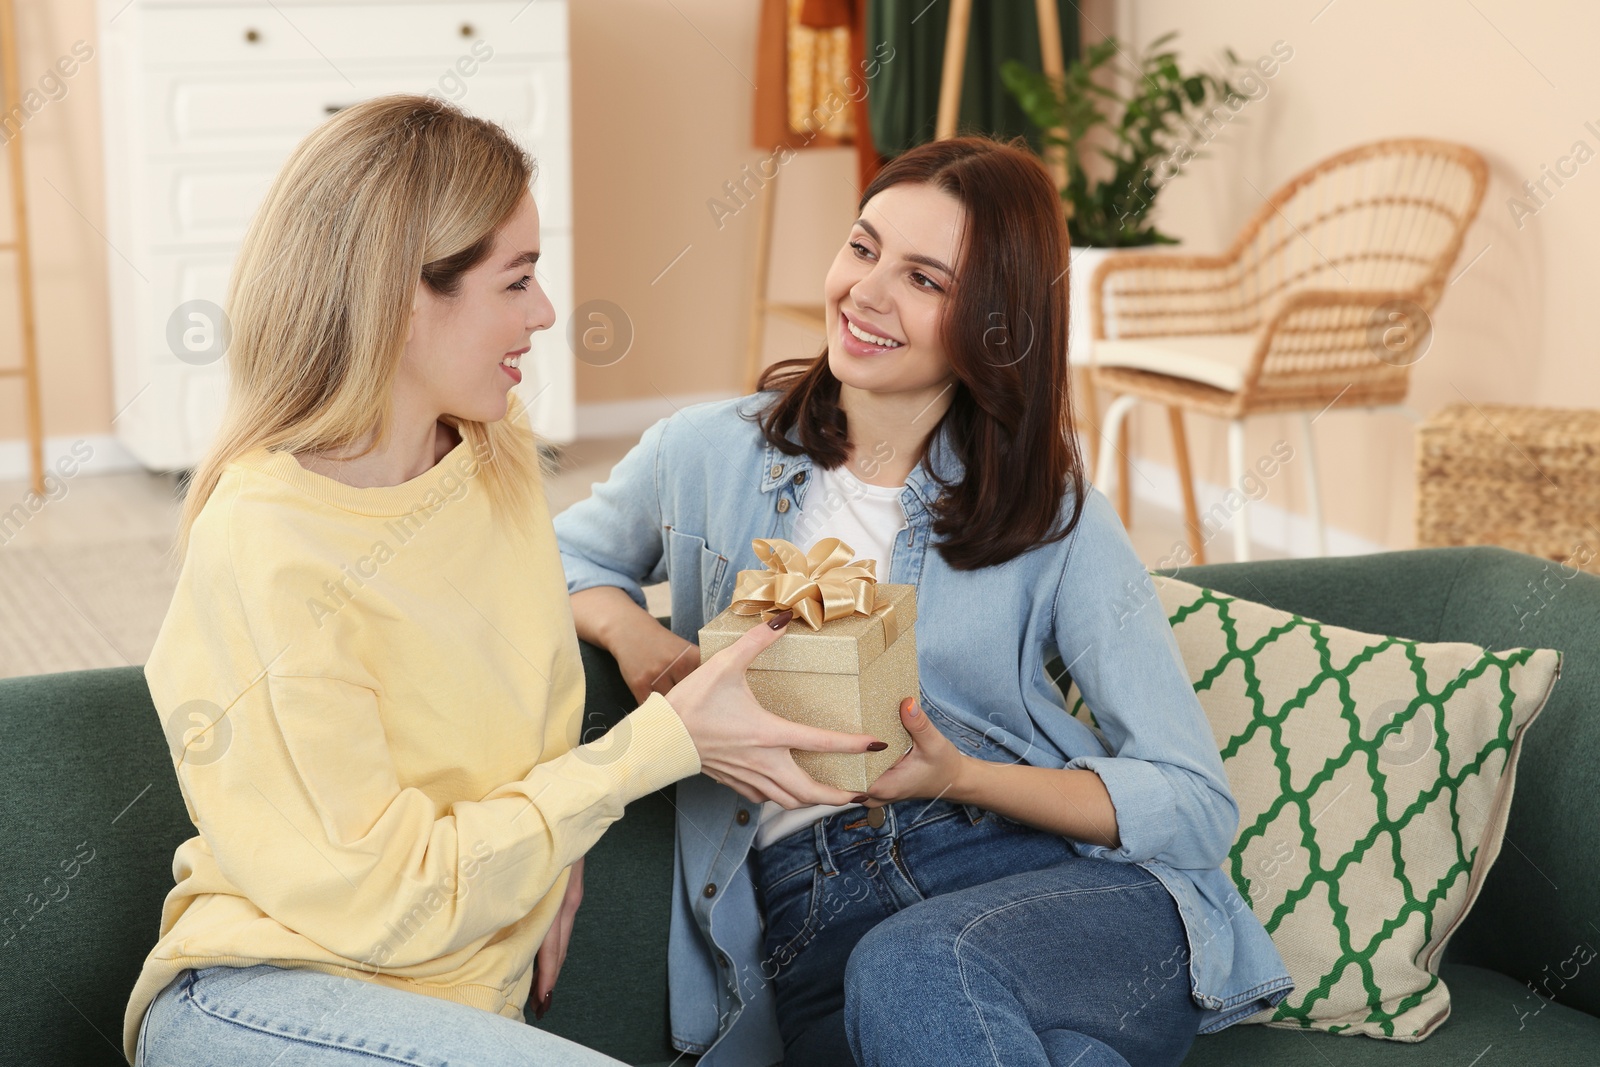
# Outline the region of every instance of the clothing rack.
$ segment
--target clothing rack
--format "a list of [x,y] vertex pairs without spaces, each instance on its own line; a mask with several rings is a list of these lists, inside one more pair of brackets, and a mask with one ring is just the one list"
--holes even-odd
[[[767,184],[760,206],[745,377],[745,392],[753,391],[761,370],[767,316],[776,315],[825,335],[828,329],[822,305],[775,303],[767,298],[773,242],[772,237],[779,178],[776,174]],[[940,140],[955,136],[972,10],[972,0],[951,0],[944,53],[934,139]],[[1064,73],[1059,17],[1055,0],[1035,0],[1041,45],[1042,69],[1047,76],[1058,80]],[[1049,146],[1044,159],[1059,188],[1066,184],[1065,152],[1061,146]]]
[[[941,140],[954,136],[956,132],[973,0],[952,0],[946,38],[934,139]],[[1061,44],[1059,15],[1055,0],[1034,0],[1040,38],[1042,71],[1049,79],[1058,80],[1064,76],[1064,61]],[[1064,145],[1047,146],[1044,159],[1058,188],[1066,186],[1067,174]]]
[[[941,81],[941,91],[936,127],[936,140],[954,136],[957,120],[971,10],[971,0],[952,0]],[[1065,75],[1058,12],[1054,0],[1035,0],[1041,45],[1042,71],[1053,81],[1058,81]],[[1078,371],[1078,383],[1072,394],[1081,399],[1088,431],[1082,434],[1086,447],[1088,468],[1094,471],[1098,456],[1100,419],[1098,399],[1089,365],[1083,364]],[[1065,188],[1068,176],[1065,145],[1054,144],[1045,146],[1044,161],[1057,188]],[[1118,446],[1123,456],[1119,484],[1121,515],[1128,515],[1128,426],[1124,421]],[[1063,208],[1070,219],[1071,203],[1063,200]],[[1064,131],[1057,129],[1054,134],[1064,137]],[[1068,375],[1074,373],[1069,362]]]

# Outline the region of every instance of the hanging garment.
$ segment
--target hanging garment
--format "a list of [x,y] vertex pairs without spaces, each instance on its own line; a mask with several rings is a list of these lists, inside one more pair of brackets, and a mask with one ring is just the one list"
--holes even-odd
[[865,187],[880,163],[870,132],[866,100],[874,74],[882,67],[877,57],[866,55],[867,0],[763,0],[758,32],[757,71],[753,129],[755,147],[773,151],[783,147],[794,149],[854,145],[857,151],[859,187]]
[[[926,0],[874,0],[868,6],[865,43],[869,52],[882,47],[895,58],[881,64],[867,97],[872,135],[878,151],[888,158],[934,139],[949,11],[949,3]],[[1041,63],[1037,10],[1033,0],[990,0],[973,4],[956,132],[980,132],[1004,138],[1022,134],[1037,151],[1040,147],[1038,133],[1000,81],[999,67],[1010,58],[1038,67]],[[1057,0],[1064,63],[1071,64],[1080,54],[1079,10],[1071,0]]]

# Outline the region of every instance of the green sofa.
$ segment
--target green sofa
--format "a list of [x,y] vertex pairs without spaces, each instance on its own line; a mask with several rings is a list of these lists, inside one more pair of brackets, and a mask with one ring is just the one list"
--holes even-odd
[[[1468,641],[1496,648],[1537,645],[1565,650],[1562,680],[1525,741],[1506,845],[1472,913],[1449,947],[1443,971],[1455,997],[1452,1017],[1435,1035],[1417,1046],[1245,1025],[1199,1040],[1187,1063],[1339,1067],[1357,1064],[1474,1067],[1600,1064],[1600,959],[1559,977],[1577,944],[1600,944],[1600,578],[1562,575],[1554,563],[1502,549],[1479,547],[1388,552],[1364,556],[1197,566],[1182,571],[1184,579],[1344,626],[1426,640]],[[0,980],[0,1063],[38,1066],[118,1064],[125,997],[155,936],[174,848],[192,832],[140,671],[126,668],[0,681],[0,797],[3,801],[5,942]],[[667,1040],[665,970],[669,882],[672,870],[672,809],[669,797],[658,793],[634,803],[589,856],[585,898],[554,1004],[541,1025],[633,1064],[693,1063],[672,1050]],[[632,706],[610,657],[586,645],[590,726],[617,718]]]

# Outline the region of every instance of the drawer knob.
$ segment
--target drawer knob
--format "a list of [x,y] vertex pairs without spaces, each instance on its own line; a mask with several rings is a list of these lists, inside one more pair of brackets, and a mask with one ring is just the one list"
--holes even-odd
[[459,30],[461,36],[465,38],[473,37],[474,33],[474,27],[469,23],[462,23]]
[[246,41],[253,44],[259,42],[261,36],[258,30],[249,27],[245,32],[244,36]]

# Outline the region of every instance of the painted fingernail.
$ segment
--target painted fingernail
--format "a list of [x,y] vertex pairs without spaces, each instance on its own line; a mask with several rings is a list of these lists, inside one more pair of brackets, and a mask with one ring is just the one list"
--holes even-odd
[[787,609],[774,617],[768,622],[768,626],[774,630],[781,630],[793,617],[794,613],[792,609]]
[[867,747],[867,751],[874,752],[886,750],[889,746],[886,742],[878,741],[873,741]]
[[869,799],[868,794],[859,794],[852,797],[852,803],[863,803]]
[[916,698],[908,697],[902,701],[901,709],[913,717],[919,713],[919,708],[915,699]]

